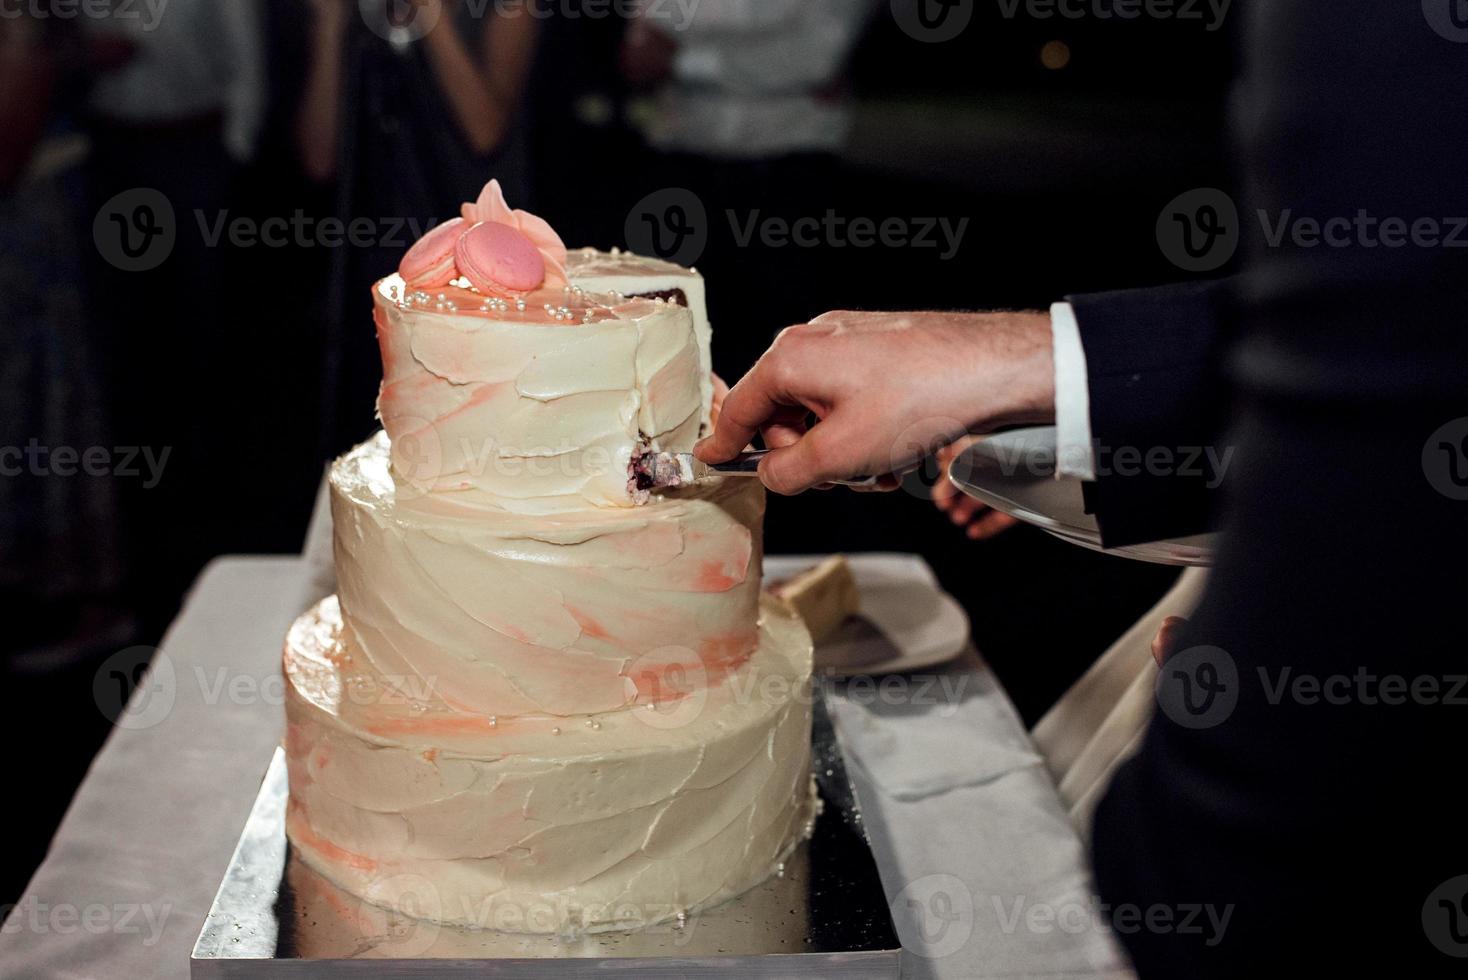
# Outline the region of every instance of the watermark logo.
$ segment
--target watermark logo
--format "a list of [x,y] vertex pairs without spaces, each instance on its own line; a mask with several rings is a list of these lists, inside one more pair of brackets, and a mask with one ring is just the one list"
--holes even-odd
[[1463,501],[1468,500],[1468,416],[1448,422],[1435,431],[1427,440],[1423,447],[1421,459],[1424,473],[1430,485],[1439,493],[1452,500]]
[[116,726],[129,730],[144,730],[156,726],[171,714],[177,696],[178,682],[175,667],[169,655],[148,646],[135,646],[114,653],[101,664],[94,675],[93,684],[94,701],[104,716]]
[[1197,188],[1177,196],[1163,208],[1156,221],[1156,237],[1161,251],[1168,260],[1185,271],[1199,273],[1215,271],[1227,264],[1236,252],[1240,239],[1240,222],[1237,208],[1228,194],[1218,188]]
[[1456,43],[1468,43],[1468,0],[1422,0],[1422,10],[1428,25],[1440,36],[1449,41]]
[[174,208],[165,194],[153,188],[136,188],[118,193],[99,209],[93,223],[93,238],[100,255],[111,265],[125,272],[138,272],[156,269],[168,259],[176,244],[178,231]]
[[358,0],[359,13],[369,30],[395,46],[405,46],[423,38],[436,27],[444,12],[444,4],[438,0]]
[[633,252],[646,255],[654,255],[683,266],[693,266],[703,254],[708,244],[710,227],[707,211],[701,199],[693,192],[685,188],[663,188],[644,197],[629,212],[624,228],[625,239]]
[[974,897],[968,886],[958,877],[948,874],[934,874],[919,878],[905,886],[890,903],[894,919],[901,921],[905,919],[913,924],[911,932],[904,932],[905,950],[926,959],[940,959],[951,955],[964,947],[972,935],[975,920]]
[[941,43],[955,39],[964,32],[972,20],[975,6],[973,0],[891,0],[891,11],[896,24],[911,38],[922,43]]
[[1191,729],[1207,729],[1221,724],[1231,716],[1238,702],[1240,682],[1236,663],[1225,650],[1212,646],[1197,646],[1182,651],[1170,657],[1159,671],[1155,684],[1155,695],[1159,706],[1166,716],[1179,725]]
[[625,669],[625,675],[636,688],[638,705],[634,710],[634,717],[649,727],[660,730],[680,729],[696,721],[702,714],[709,697],[709,680],[706,670],[697,654],[687,647],[672,645],[653,650],[638,657]]
[[[966,427],[956,419],[944,417],[916,421],[897,436],[891,447],[885,472],[899,475],[901,489],[919,499],[932,500],[937,484],[948,479],[939,457],[941,450],[953,440],[955,433],[963,433]],[[970,468],[965,462],[958,477],[966,477]]]
[[426,492],[434,489],[445,470],[444,445],[434,422],[419,418],[399,416],[386,420],[392,434],[389,453],[392,472],[415,488]]
[[1382,215],[1361,207],[1350,213],[1319,215],[1298,213],[1291,207],[1273,212],[1256,208],[1248,223],[1243,222],[1233,199],[1217,188],[1197,188],[1178,196],[1164,208],[1157,220],[1156,233],[1160,249],[1166,258],[1185,272],[1210,272],[1222,267],[1232,258],[1246,232],[1260,249],[1404,249],[1468,249],[1468,216]]
[[[171,714],[182,691],[207,707],[267,705],[279,708],[287,703],[287,681],[277,670],[259,676],[220,666],[212,670],[197,664],[183,670],[165,653],[140,645],[114,653],[96,671],[93,681],[94,700],[102,714],[116,726],[134,731],[154,727]],[[440,700],[436,675],[386,674],[373,672],[348,675],[339,694],[341,702],[359,706],[398,705],[420,713]]]
[[[822,213],[785,217],[754,209],[744,212],[727,208],[722,216],[734,245],[740,249],[758,245],[768,249],[801,248],[864,249],[878,247],[893,249],[925,249],[935,252],[939,261],[950,261],[958,255],[971,221],[970,217],[844,215],[829,207]],[[685,266],[693,265],[705,251],[713,228],[707,208],[698,196],[686,188],[665,188],[647,195],[630,210],[623,230],[632,252],[655,255]]]
[[1460,875],[1443,882],[1429,895],[1423,905],[1421,916],[1424,932],[1432,945],[1445,955],[1456,958],[1468,958],[1468,875]]
[[390,950],[392,958],[405,959],[421,956],[431,948],[439,937],[443,909],[441,895],[431,881],[420,875],[403,874],[374,880],[362,894],[363,900],[358,911],[358,925],[362,936],[378,939],[373,948],[379,951]]

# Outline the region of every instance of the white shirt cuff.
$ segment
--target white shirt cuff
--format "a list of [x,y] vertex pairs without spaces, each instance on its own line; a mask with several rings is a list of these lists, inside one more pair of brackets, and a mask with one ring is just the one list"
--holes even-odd
[[1089,395],[1087,366],[1078,323],[1072,306],[1068,303],[1056,303],[1050,307],[1055,377],[1057,452],[1056,477],[1095,480],[1095,464],[1089,410]]

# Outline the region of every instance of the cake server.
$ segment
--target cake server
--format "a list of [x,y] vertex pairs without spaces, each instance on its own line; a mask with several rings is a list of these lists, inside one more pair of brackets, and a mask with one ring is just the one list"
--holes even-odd
[[[737,476],[756,477],[760,461],[772,450],[760,450],[741,454],[728,461],[716,464],[707,464],[695,458],[692,453],[648,453],[635,458],[632,465],[633,475],[640,490],[681,487],[714,476]],[[877,484],[877,477],[859,476],[848,480],[832,481],[840,485],[854,487],[870,487]]]

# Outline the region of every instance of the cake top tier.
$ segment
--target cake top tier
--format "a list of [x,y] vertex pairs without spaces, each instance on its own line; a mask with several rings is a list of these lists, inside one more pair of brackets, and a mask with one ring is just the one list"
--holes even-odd
[[[393,444],[394,476],[430,493],[471,493],[487,504],[524,513],[546,513],[580,508],[633,506],[629,469],[633,454],[642,450],[689,451],[698,437],[710,403],[707,329],[696,274],[675,266],[649,271],[643,259],[615,257],[616,281],[589,279],[587,288],[567,276],[567,250],[547,222],[505,203],[497,182],[491,181],[476,203],[464,205],[462,215],[429,231],[404,257],[399,274],[380,281],[374,291],[375,317],[385,374],[377,408]],[[689,288],[661,296],[674,269]],[[587,253],[577,253],[577,266],[604,267]],[[687,307],[690,292],[697,297],[699,317]]]
[[474,493],[486,504],[528,514],[583,508],[633,506],[629,465],[637,450],[689,451],[699,435],[703,403],[699,351],[689,310],[664,301],[595,297],[573,289],[543,290],[514,301],[500,302],[458,287],[446,287],[426,297],[392,276],[377,286],[375,315],[385,371],[377,409],[393,445],[393,476],[428,492]]

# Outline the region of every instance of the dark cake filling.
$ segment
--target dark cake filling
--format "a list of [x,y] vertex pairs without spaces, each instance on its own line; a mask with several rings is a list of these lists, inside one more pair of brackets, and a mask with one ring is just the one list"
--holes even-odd
[[689,306],[686,294],[682,289],[674,289],[633,294],[628,298],[644,298],[652,300],[660,299],[669,301],[686,308]]

